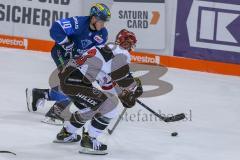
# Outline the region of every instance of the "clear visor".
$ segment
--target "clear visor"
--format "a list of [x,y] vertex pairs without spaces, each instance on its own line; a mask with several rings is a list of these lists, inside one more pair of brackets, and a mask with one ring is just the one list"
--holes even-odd
[[103,17],[105,18],[99,17],[96,16],[96,20],[98,21],[107,22],[110,20],[110,17],[107,18]]

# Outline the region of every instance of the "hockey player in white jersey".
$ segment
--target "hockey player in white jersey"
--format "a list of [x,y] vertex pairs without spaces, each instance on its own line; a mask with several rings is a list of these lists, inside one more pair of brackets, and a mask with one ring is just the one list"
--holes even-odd
[[[120,31],[116,39],[116,44],[108,45],[102,48],[93,47],[80,58],[70,61],[59,75],[60,82],[62,91],[69,96],[72,101],[79,110],[75,113],[71,113],[71,118],[67,121],[64,122],[64,126],[60,132],[57,135],[55,142],[63,143],[76,142],[80,141],[80,153],[97,154],[107,154],[107,145],[102,143],[97,139],[103,132],[109,124],[111,119],[117,115],[118,98],[121,101],[124,107],[130,108],[134,106],[136,98],[142,95],[142,87],[140,81],[135,79],[130,73],[129,67],[130,59],[129,51],[135,46],[137,40],[134,33],[124,30]],[[86,133],[83,129],[82,137],[77,134],[77,130],[90,120],[90,122]],[[96,80],[103,90],[97,89],[93,84]]]

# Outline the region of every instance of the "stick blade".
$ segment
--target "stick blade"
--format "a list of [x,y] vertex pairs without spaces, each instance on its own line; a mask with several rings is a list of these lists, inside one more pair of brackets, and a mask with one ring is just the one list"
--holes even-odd
[[16,153],[9,151],[0,151],[0,153],[5,153],[9,154],[16,155]]
[[183,113],[170,117],[168,117],[163,120],[166,122],[172,122],[179,121],[185,119],[185,117],[186,117],[184,113]]

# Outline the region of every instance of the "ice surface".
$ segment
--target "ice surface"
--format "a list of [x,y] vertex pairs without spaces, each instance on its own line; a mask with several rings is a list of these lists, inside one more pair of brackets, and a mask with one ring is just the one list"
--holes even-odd
[[[79,154],[78,152],[79,144],[54,144],[52,141],[61,127],[44,124],[40,122],[43,118],[43,115],[52,103],[47,103],[46,108],[35,114],[27,112],[24,91],[26,87],[37,87],[44,88],[48,87],[48,78],[50,74],[55,68],[54,64],[49,54],[43,54],[28,51],[0,48],[0,101],[0,150],[8,150],[16,153],[17,156],[6,154],[0,154],[0,160],[44,160],[48,159],[55,160],[124,160],[128,159],[133,160],[226,160],[239,160],[240,154],[240,81],[239,77],[235,77],[204,73],[187,71],[176,69],[169,69],[168,73],[160,79],[173,84],[174,88],[172,92],[159,97],[140,99],[154,110],[160,110],[165,113],[178,113],[182,112],[187,113],[188,119],[182,122],[167,124],[157,120],[149,121],[150,114],[138,105],[134,108],[129,110],[112,136],[105,134],[101,139],[109,145],[109,154],[105,156],[95,156]],[[170,134],[175,131],[180,134],[176,137],[171,137]],[[149,118],[147,123],[143,118],[148,114]],[[192,114],[190,121],[190,109]],[[139,118],[136,117],[139,112]]]

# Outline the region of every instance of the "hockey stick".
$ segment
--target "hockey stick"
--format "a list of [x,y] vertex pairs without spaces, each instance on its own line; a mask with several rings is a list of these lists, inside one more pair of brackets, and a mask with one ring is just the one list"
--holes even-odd
[[124,108],[124,109],[120,115],[119,116],[112,129],[108,129],[108,133],[111,135],[119,123],[122,118],[122,117],[125,113],[127,109],[128,108]]
[[136,102],[149,111],[159,118],[165,122],[173,122],[183,120],[185,118],[185,114],[183,113],[168,117],[166,116],[161,115],[157,113],[153,110],[147,106],[142,102],[140,100],[136,99]]
[[[183,113],[179,114],[169,117],[163,116],[157,113],[147,106],[142,102],[140,100],[136,99],[136,102],[149,111],[159,118],[165,122],[174,122],[182,120],[185,118],[185,114]],[[124,109],[120,115],[119,116],[112,129],[108,129],[108,133],[111,135],[114,131],[115,129],[118,125],[123,116],[127,109],[128,108],[124,108]]]
[[17,154],[10,151],[0,151],[0,153],[5,153],[15,155]]

